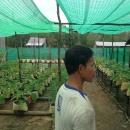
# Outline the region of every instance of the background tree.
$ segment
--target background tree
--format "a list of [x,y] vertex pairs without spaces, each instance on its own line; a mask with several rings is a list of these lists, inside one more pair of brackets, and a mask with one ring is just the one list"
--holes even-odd
[[[64,33],[62,33],[62,40],[61,47],[65,47],[63,46],[69,47],[75,45],[84,45],[89,47],[93,47],[95,43],[95,41],[102,41],[103,39],[103,34],[88,33],[84,34],[79,34],[76,32],[71,32],[70,34]],[[28,42],[31,36],[32,37],[38,37],[38,34],[27,34],[23,35],[23,34],[21,35],[17,35],[18,39],[17,37],[18,40],[16,40],[16,36],[14,36],[8,37],[8,47],[16,47],[16,45],[17,43],[19,47],[25,47],[25,46]],[[40,33],[39,36],[39,38],[46,38],[48,43],[48,47],[50,45],[53,47],[57,47],[58,37],[58,33]],[[130,32],[124,32],[124,33],[113,35],[114,36],[113,41],[122,42],[127,41],[130,37]],[[104,41],[108,41],[108,42],[110,41],[111,43],[112,39],[112,35],[104,35]]]

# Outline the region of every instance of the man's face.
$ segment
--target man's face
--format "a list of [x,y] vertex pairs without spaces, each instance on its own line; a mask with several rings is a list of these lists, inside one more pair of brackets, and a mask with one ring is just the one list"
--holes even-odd
[[95,66],[94,62],[94,58],[92,58],[94,57],[90,58],[86,65],[86,66],[81,65],[81,70],[80,68],[81,72],[80,70],[81,74],[80,72],[81,76],[81,77],[83,80],[84,81],[92,82],[94,77],[95,71],[94,65]]

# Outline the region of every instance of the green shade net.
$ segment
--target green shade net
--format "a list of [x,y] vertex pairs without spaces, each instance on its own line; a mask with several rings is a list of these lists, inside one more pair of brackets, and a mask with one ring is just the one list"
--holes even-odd
[[[41,48],[32,47],[28,48],[18,48],[19,52],[19,55],[20,59],[38,59],[38,55],[40,51],[40,59],[50,59],[50,51],[51,53],[51,59],[53,60],[58,59],[58,48]],[[8,48],[7,59],[8,60],[18,60],[17,48]],[[102,48],[91,48],[93,51],[94,52],[94,56],[102,56]],[[65,55],[66,50],[64,49],[66,48],[60,48],[61,52],[60,58],[63,59]],[[0,51],[2,55],[3,53],[2,57],[0,57],[1,59],[3,57],[6,51],[6,49],[4,48],[0,48]]]
[[[58,25],[54,25],[54,23],[50,21],[42,14],[34,3],[33,0],[0,0],[0,37],[4,37],[14,35],[15,33],[18,34],[38,33],[51,32],[57,32],[59,31],[59,27]],[[68,28],[67,28],[64,26],[62,26],[62,32],[67,32],[68,34]]]
[[56,0],[59,5],[63,11],[67,18],[70,24],[70,28],[75,30],[79,33],[83,34],[89,32],[97,33],[110,34],[116,34],[124,32],[130,30],[130,0]]

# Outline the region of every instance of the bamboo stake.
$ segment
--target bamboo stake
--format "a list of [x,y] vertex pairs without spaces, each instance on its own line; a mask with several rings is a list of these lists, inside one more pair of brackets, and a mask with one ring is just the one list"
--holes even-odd
[[58,70],[59,82],[58,86],[60,89],[61,83],[61,70],[60,57],[60,51],[61,37],[62,28],[61,25],[61,21],[59,11],[59,5],[57,3],[57,15],[59,23],[59,31],[58,44]]

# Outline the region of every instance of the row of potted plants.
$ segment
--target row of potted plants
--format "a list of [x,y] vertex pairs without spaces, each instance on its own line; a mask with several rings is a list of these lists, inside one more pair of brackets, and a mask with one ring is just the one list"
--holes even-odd
[[[5,96],[8,92],[8,95],[13,93],[11,101],[12,100],[16,99],[18,100],[19,98],[19,101],[15,101],[15,103],[18,103],[22,107],[26,99],[27,101],[29,96],[30,100],[28,101],[31,101],[31,98],[34,103],[38,97],[38,94],[41,94],[43,89],[46,85],[47,87],[47,83],[51,81],[54,76],[55,68],[53,71],[53,68],[49,69],[46,69],[46,72],[44,67],[36,70],[36,66],[34,66],[35,68],[28,69],[30,68],[29,64],[25,66],[28,67],[25,69],[24,67],[22,70],[22,83],[19,82],[18,71],[16,71],[16,69],[17,67],[1,71],[2,74],[0,78],[1,85],[0,92],[0,103],[2,103],[4,102],[4,98],[10,98]],[[33,91],[34,90],[40,92],[37,94],[31,91]],[[6,93],[6,94],[4,93],[5,91]],[[27,94],[28,92],[28,96]],[[17,107],[16,109],[18,109]]]
[[[39,59],[20,59],[20,62],[23,63],[27,62],[28,63],[39,63],[37,62],[42,63],[50,63],[55,64],[53,63],[58,63],[58,59],[54,60],[41,59],[37,60]],[[65,62],[63,60],[59,60],[61,61],[59,62],[63,64]]]
[[121,90],[127,90],[126,93],[127,96],[130,96],[130,68],[127,67],[122,64],[124,63],[117,63],[116,61],[112,60],[108,60],[102,57],[96,57],[95,59],[95,63],[99,70],[106,74],[106,75],[110,77],[110,80],[112,80],[116,82],[116,86],[121,86]]

